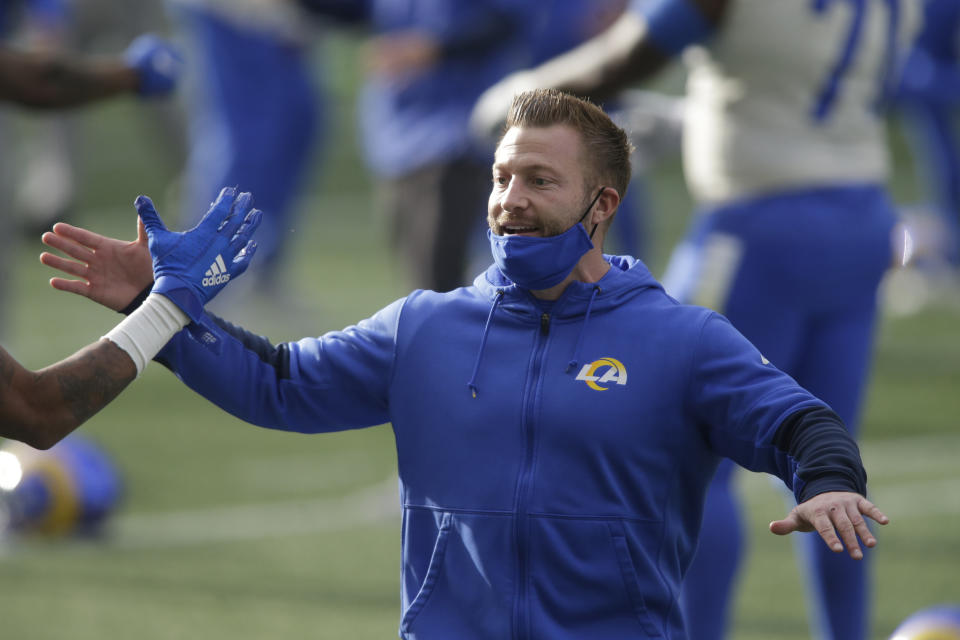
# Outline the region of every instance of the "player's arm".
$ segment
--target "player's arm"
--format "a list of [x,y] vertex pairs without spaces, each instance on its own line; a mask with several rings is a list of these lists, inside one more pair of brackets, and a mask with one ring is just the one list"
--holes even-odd
[[98,59],[70,57],[63,53],[51,52],[28,52],[0,46],[0,101],[7,101],[38,109],[73,107],[124,94],[139,94],[145,96],[166,95],[175,87],[180,71],[179,56],[170,45],[155,36],[145,35],[132,42],[123,57]]
[[538,88],[555,88],[601,101],[630,85],[649,78],[687,46],[704,40],[710,36],[721,22],[730,0],[653,0],[641,3],[627,10],[606,30],[577,47],[532,69],[511,74],[484,92],[473,111],[470,127],[479,134],[486,134],[498,128],[515,93]]
[[114,399],[136,376],[136,367],[129,355],[112,342],[103,339],[82,349],[66,359],[38,371],[27,370],[0,346],[0,436],[19,440],[35,448],[46,449],[60,440]]
[[397,301],[371,317],[343,330],[278,344],[214,317],[205,325],[207,333],[182,332],[167,344],[155,359],[172,370],[179,379],[203,397],[234,416],[253,424],[267,428],[306,433],[317,433],[375,426],[389,421],[389,389],[395,353],[395,333],[403,301]]
[[647,79],[688,46],[702,41],[709,37],[721,22],[730,0],[654,0],[640,3],[624,12],[619,19],[604,32],[575,49],[543,64],[534,70],[540,87],[551,87],[599,99],[610,96],[629,85]]

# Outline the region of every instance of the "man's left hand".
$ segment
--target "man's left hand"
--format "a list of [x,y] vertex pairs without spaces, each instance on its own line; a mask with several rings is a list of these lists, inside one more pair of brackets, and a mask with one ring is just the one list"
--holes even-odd
[[885,526],[890,520],[875,505],[861,495],[851,492],[827,492],[817,495],[794,507],[785,519],[771,522],[769,526],[771,532],[778,535],[784,535],[797,531],[803,532],[816,531],[832,551],[839,553],[845,548],[851,557],[858,560],[863,558],[863,553],[858,543],[858,537],[868,547],[873,547],[878,543],[868,528],[864,515]]

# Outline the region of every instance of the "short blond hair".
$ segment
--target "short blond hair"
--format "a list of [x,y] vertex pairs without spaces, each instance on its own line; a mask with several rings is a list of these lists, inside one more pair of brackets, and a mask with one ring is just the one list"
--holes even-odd
[[593,175],[589,176],[601,185],[615,188],[622,199],[629,185],[632,171],[630,157],[634,149],[625,131],[614,123],[601,108],[588,100],[554,89],[536,89],[517,94],[512,101],[505,124],[504,133],[512,127],[548,127],[560,124],[570,126],[580,134],[587,160],[591,162]]

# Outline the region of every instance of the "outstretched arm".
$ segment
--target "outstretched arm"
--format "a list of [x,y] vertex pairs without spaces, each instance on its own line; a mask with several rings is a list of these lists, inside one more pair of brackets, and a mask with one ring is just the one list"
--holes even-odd
[[136,368],[130,356],[109,340],[101,339],[59,362],[38,371],[27,370],[6,351],[0,347],[0,435],[21,441],[35,448],[44,449],[51,447],[115,398],[136,376]]
[[516,93],[539,88],[554,88],[602,101],[630,85],[648,79],[686,46],[706,39],[723,19],[730,0],[655,0],[626,11],[608,29],[570,51],[547,61],[535,68],[511,74],[485,91],[477,102],[471,117],[471,129],[478,135],[488,135],[495,132],[506,117],[508,107]]
[[180,57],[171,46],[155,36],[147,35],[138,38],[129,46],[123,57],[98,59],[88,58],[71,58],[62,53],[42,52],[26,52],[0,46],[0,101],[7,101],[38,109],[73,107],[120,95],[138,93],[143,96],[156,96],[168,94],[175,86],[180,72]]
[[713,427],[707,429],[707,437],[716,452],[753,471],[763,471],[778,476],[793,491],[797,505],[787,517],[771,524],[771,532],[782,535],[797,531],[817,531],[831,550],[839,552],[845,548],[852,558],[863,558],[857,536],[870,548],[877,542],[865,524],[864,516],[886,525],[887,517],[864,497],[867,493],[867,477],[857,444],[837,414],[773,365],[723,317],[712,313],[701,328],[698,354],[688,400],[699,419]]

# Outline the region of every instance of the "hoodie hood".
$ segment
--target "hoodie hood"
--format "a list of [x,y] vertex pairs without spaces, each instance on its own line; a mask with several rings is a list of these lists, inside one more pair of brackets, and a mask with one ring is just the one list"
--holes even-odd
[[[628,300],[649,289],[664,290],[641,260],[628,256],[604,255],[604,259],[612,266],[599,281],[592,283],[572,281],[552,308],[551,315],[557,319],[568,319],[584,314],[589,303],[593,312],[600,312],[619,306]],[[493,303],[499,296],[503,296],[500,306],[505,310],[517,312],[528,311],[535,301],[529,290],[521,288],[508,279],[494,264],[476,278],[473,284]],[[597,286],[601,291],[595,296]]]

